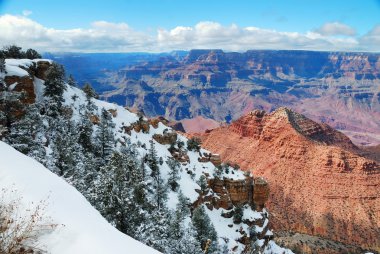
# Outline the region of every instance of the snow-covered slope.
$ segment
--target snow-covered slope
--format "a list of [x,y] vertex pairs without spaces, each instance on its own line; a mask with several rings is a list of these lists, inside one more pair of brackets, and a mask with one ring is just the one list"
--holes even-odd
[[50,217],[51,222],[59,225],[56,229],[42,238],[41,242],[49,253],[60,254],[69,254],[97,253],[101,254],[110,253],[148,254],[155,253],[160,253],[153,249],[131,238],[120,232],[110,225],[87,201],[75,188],[71,186],[62,179],[51,172],[38,162],[22,154],[3,142],[0,142],[0,187],[5,189],[14,190],[22,197],[21,202],[21,206],[27,208],[43,200],[47,200],[47,206],[44,213],[46,217]]
[[[48,215],[52,217],[53,223],[65,225],[43,239],[52,254],[69,253],[157,253],[157,252],[134,240],[120,233],[109,224],[101,216],[85,199],[76,189],[32,159],[22,155],[1,142],[0,151],[0,186],[11,187],[13,183],[24,198],[24,203],[42,201],[49,195]],[[163,136],[172,129],[159,122],[155,128],[151,124],[148,131],[140,131],[130,127],[139,121],[139,117],[135,114],[120,106],[99,100],[91,99],[97,108],[91,113],[96,117],[100,117],[103,108],[112,113],[112,120],[115,125],[113,130],[117,144],[115,149],[121,148],[127,141],[134,145],[138,152],[137,159],[141,161],[149,153],[150,141],[154,143],[157,154],[163,160],[158,167],[163,181],[167,183],[171,169],[167,163],[169,158],[173,158],[170,148],[172,144],[161,144],[153,138],[154,134]],[[262,236],[262,240],[257,240],[256,244],[261,248],[261,253],[275,254],[292,253],[291,251],[280,247],[272,240],[272,233],[268,227],[268,213],[265,209],[261,212],[255,211],[248,204],[243,207],[243,219],[250,223],[234,223],[232,218],[221,217],[222,212],[227,212],[227,210],[215,207],[206,210],[217,232],[219,246],[226,246],[235,253],[242,253],[246,246],[242,243],[241,238],[249,239],[250,230],[248,224],[256,225],[256,232]],[[178,182],[180,191],[194,204],[200,195],[201,189],[197,181],[202,176],[213,179],[216,168],[214,164],[209,161],[202,161],[202,155],[210,153],[202,148],[200,152],[190,151],[185,147],[181,150],[176,143],[180,142],[187,143],[188,139],[178,134],[174,147],[184,152],[188,158],[180,163],[179,178]],[[64,105],[72,110],[71,120],[80,121],[80,109],[86,102],[85,94],[78,88],[67,86],[64,96]],[[7,60],[8,75],[30,75],[24,70],[32,63],[27,60]],[[230,168],[229,172],[223,171],[218,177],[237,181],[246,179],[246,175],[241,171]],[[34,84],[34,90],[37,102],[43,100],[44,81],[33,76]],[[178,192],[168,189],[167,208],[174,210],[179,202]],[[208,190],[208,195],[213,199],[220,199],[220,195],[212,190]],[[185,220],[190,223],[191,219],[189,215]],[[46,150],[49,154],[52,150],[47,146]],[[94,123],[93,128],[97,130],[98,126]],[[147,123],[147,118],[142,120]],[[259,225],[262,220],[264,225]]]

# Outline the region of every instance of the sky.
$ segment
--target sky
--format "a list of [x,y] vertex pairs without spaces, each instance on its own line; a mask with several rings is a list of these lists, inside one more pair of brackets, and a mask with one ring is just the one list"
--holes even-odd
[[285,49],[339,51],[361,51],[380,52],[380,0],[230,0],[101,0],[0,0],[0,45],[17,44],[24,47],[32,47],[44,52],[161,52],[175,50],[188,50],[194,48],[219,48],[229,51],[243,51],[251,49]]

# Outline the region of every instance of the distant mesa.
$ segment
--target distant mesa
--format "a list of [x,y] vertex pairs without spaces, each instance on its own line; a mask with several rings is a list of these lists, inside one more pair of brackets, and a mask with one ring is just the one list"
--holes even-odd
[[[139,61],[135,60],[126,67],[106,72],[104,77],[96,79],[96,84],[105,100],[125,106],[142,108],[148,117],[153,117],[161,115],[170,120],[180,121],[186,119],[193,119],[199,116],[221,122],[230,122],[255,109],[260,109],[270,112],[279,107],[285,106],[303,114],[312,120],[325,123],[345,133],[355,144],[368,146],[380,144],[380,53],[328,52],[281,50],[252,50],[241,53],[206,49],[204,50],[192,50],[185,54],[165,54],[155,57],[141,56]],[[193,124],[203,130],[199,124],[197,119]]]

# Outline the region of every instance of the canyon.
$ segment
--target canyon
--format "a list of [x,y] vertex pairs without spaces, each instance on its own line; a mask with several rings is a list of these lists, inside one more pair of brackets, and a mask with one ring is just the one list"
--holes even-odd
[[[380,55],[376,53],[330,52],[278,50],[252,50],[240,53],[217,50],[192,50],[188,52],[173,52],[164,54],[132,56],[124,61],[124,67],[120,56],[113,60],[109,60],[97,69],[93,69],[96,63],[86,60],[82,64],[80,58],[68,62],[64,56],[56,59],[73,68],[68,70],[84,81],[83,73],[87,73],[88,81],[92,82],[103,99],[127,107],[141,109],[149,118],[161,115],[170,120],[183,120],[192,121],[190,132],[204,130],[205,124],[211,125],[228,123],[255,109],[262,109],[270,112],[284,105],[316,121],[326,123],[350,137],[355,144],[367,146],[380,144]],[[74,66],[82,66],[80,71],[74,72]],[[85,72],[81,69],[91,66]],[[101,59],[106,56],[96,56]]]
[[325,124],[319,124],[296,112],[287,108],[280,108],[270,113],[260,110],[256,110],[249,113],[228,125],[194,135],[200,138],[204,147],[212,152],[220,154],[222,161],[228,162],[232,165],[237,163],[245,170],[252,172],[256,176],[263,176],[268,182],[271,189],[267,206],[271,212],[274,229],[279,232],[296,232],[330,239],[347,244],[351,244],[379,251],[380,240],[380,166],[378,158],[370,156],[368,151],[364,151],[353,144],[347,136]]

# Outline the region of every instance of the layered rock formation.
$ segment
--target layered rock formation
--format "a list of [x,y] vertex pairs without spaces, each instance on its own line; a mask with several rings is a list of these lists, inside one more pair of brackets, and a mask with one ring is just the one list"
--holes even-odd
[[142,108],[148,117],[162,115],[171,120],[193,119],[193,131],[204,131],[204,125],[209,125],[213,122],[195,118],[199,116],[221,122],[234,120],[256,108],[271,111],[281,106],[286,106],[304,114],[314,120],[327,123],[334,128],[344,131],[357,145],[375,145],[380,143],[380,54],[362,53],[296,51],[248,51],[243,53],[225,52],[218,50],[192,50],[184,57],[168,55],[152,61],[136,64],[115,72],[107,72],[108,78],[102,79],[102,95],[105,99],[125,106]]
[[229,126],[218,128],[201,135],[203,146],[209,150],[220,154],[223,160],[239,164],[243,169],[252,171],[256,176],[264,176],[268,181],[271,189],[268,204],[272,216],[273,227],[278,230],[289,230],[327,238],[348,244],[352,244],[380,251],[380,167],[377,162],[361,155],[362,151],[351,142],[346,136],[326,125],[314,122],[300,114],[286,108],[281,108],[270,114],[261,111],[254,111],[240,118]]

